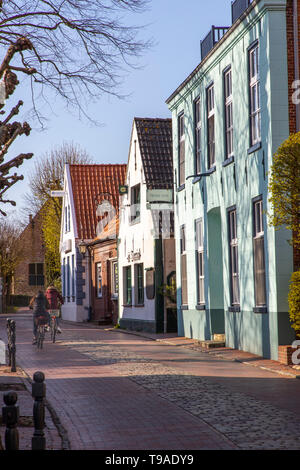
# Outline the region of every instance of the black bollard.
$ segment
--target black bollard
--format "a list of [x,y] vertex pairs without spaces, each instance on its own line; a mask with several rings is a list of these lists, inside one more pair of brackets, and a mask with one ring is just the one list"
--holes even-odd
[[11,331],[10,324],[11,320],[9,319],[7,319],[7,336],[8,342],[7,340],[8,356],[8,365],[11,366]]
[[45,425],[44,421],[45,417],[45,410],[44,399],[46,395],[46,386],[44,382],[45,378],[44,373],[39,371],[34,373],[33,378],[34,382],[32,384],[32,396],[34,399],[33,412],[34,426],[35,430],[32,439],[32,450],[45,450],[46,444],[44,433],[44,429]]
[[7,322],[7,326],[8,346],[8,360],[9,364],[8,364],[11,368],[11,372],[16,372],[16,328],[15,321],[8,318]]
[[6,406],[3,406],[2,411],[2,416],[3,422],[6,426],[5,435],[5,450],[19,450],[19,435],[17,427],[19,416],[19,406],[16,404],[18,397],[16,392],[10,391],[4,395],[4,402]]

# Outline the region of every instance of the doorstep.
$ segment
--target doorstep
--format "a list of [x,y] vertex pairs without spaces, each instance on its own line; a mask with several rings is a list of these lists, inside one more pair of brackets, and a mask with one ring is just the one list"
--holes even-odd
[[204,341],[199,341],[200,346],[206,349],[219,348],[224,348],[225,346],[225,342],[221,341],[211,340],[208,340]]

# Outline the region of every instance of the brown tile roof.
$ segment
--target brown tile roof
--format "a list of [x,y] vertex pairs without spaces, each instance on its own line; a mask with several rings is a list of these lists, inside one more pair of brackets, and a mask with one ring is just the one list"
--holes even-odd
[[172,143],[172,119],[148,118],[134,118],[136,126],[146,182],[147,187],[151,189],[173,189],[173,166]]
[[96,229],[98,221],[96,214],[96,210],[99,203],[104,199],[108,199],[115,207],[118,212],[119,200],[119,185],[124,184],[126,172],[126,164],[93,164],[91,165],[69,165],[75,210],[78,234],[78,239],[91,240],[96,237]]

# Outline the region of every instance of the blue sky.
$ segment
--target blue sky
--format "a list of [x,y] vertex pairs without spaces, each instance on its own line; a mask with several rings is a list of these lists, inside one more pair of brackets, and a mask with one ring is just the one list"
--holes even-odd
[[[63,103],[57,99],[54,107],[55,115],[46,111],[48,119],[46,130],[41,132],[36,121],[27,120],[33,129],[29,137],[20,136],[11,147],[9,157],[14,156],[22,152],[34,152],[32,160],[26,161],[16,172],[24,174],[24,180],[13,186],[7,193],[7,198],[15,199],[18,207],[14,208],[6,204],[3,210],[16,216],[24,205],[23,196],[28,190],[28,177],[32,172],[35,160],[44,153],[65,142],[74,142],[86,150],[96,163],[127,163],[129,143],[133,117],[171,117],[165,101],[180,84],[200,62],[200,40],[204,38],[212,25],[228,27],[231,23],[231,0],[212,0],[208,2],[200,0],[152,0],[147,12],[134,16],[134,24],[146,25],[139,37],[154,40],[154,46],[139,59],[140,69],[129,69],[125,74],[120,92],[130,96],[121,100],[111,96],[101,96],[97,102],[90,102],[88,113],[103,125],[99,127],[94,126],[85,120],[80,120],[77,115],[71,114],[66,110]],[[25,83],[20,82],[18,93],[13,94],[7,104],[14,106],[20,97],[24,102],[24,114],[20,113],[18,119],[26,120],[26,106],[30,104],[30,96]]]

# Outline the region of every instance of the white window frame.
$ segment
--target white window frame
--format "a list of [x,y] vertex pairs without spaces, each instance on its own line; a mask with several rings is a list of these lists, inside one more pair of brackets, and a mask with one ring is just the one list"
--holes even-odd
[[[266,265],[265,261],[264,238],[264,231],[263,208],[263,201],[261,197],[260,199],[253,201],[253,241],[254,245],[253,247],[254,267],[255,301],[255,307],[265,307],[267,302],[266,281]],[[264,264],[263,268],[264,276],[264,290],[263,294],[264,300],[263,302],[259,302],[257,291],[258,280],[256,279],[257,274],[255,266],[255,246],[257,243],[259,240],[263,248],[263,256]]]
[[[118,265],[118,261],[117,259],[111,261],[111,289],[112,297],[118,297],[119,290],[120,289],[116,287],[116,283],[119,288],[119,284]],[[116,282],[115,271],[115,265],[117,268],[117,276],[118,280]]]
[[251,48],[248,53],[249,55],[249,98],[250,128],[250,142],[251,146],[255,145],[261,141],[261,116],[260,93],[260,84],[259,61],[259,45],[257,44]]
[[[181,291],[182,305],[188,305],[188,297],[187,266],[187,260],[186,239],[186,227],[187,226],[183,225],[180,228],[180,253],[181,281]],[[183,274],[183,263],[184,265],[185,272],[186,276],[186,278],[184,281]],[[183,287],[183,283],[185,283],[184,290]]]
[[201,150],[201,131],[202,127],[201,112],[201,100],[199,96],[194,102],[194,109],[195,131],[195,170],[196,174],[202,173],[201,172],[201,159],[202,155]]
[[203,225],[203,219],[201,218],[195,221],[195,230],[196,238],[195,236],[196,248],[196,261],[197,283],[197,305],[205,305],[205,276],[204,267],[205,269],[204,262],[204,248]]
[[229,235],[229,241],[230,263],[230,269],[231,291],[231,305],[236,306],[240,305],[239,277],[238,247],[237,228],[237,217],[236,208],[235,208],[228,211]]
[[76,295],[76,284],[75,267],[75,256],[76,255],[72,254],[72,301],[75,301]]
[[62,296],[65,297],[66,297],[66,258],[64,257],[62,261]]
[[225,125],[226,159],[230,158],[233,154],[233,108],[232,85],[232,72],[231,67],[224,72],[224,93],[225,115]]
[[181,186],[186,183],[185,182],[185,117],[184,112],[183,112],[179,114],[178,119],[178,144],[179,148],[178,150],[179,180],[179,186]]
[[[207,140],[208,162],[208,169],[213,168],[216,164],[215,153],[215,102],[214,83],[207,88]],[[213,130],[213,138],[211,141],[210,128],[209,124],[211,119],[214,119]],[[213,153],[212,151],[213,148]]]
[[[103,287],[102,280],[103,282],[102,273],[102,262],[97,262],[96,265],[96,297],[98,298],[102,298],[103,296]],[[100,285],[101,287],[99,289],[99,279],[100,281]]]
[[130,188],[130,223],[136,223],[140,222],[141,212],[141,185],[140,183],[135,185]]
[[70,256],[67,256],[66,258],[67,264],[66,262],[67,274],[66,278],[67,284],[66,286],[67,302],[70,302],[71,286],[71,280],[70,263]]

